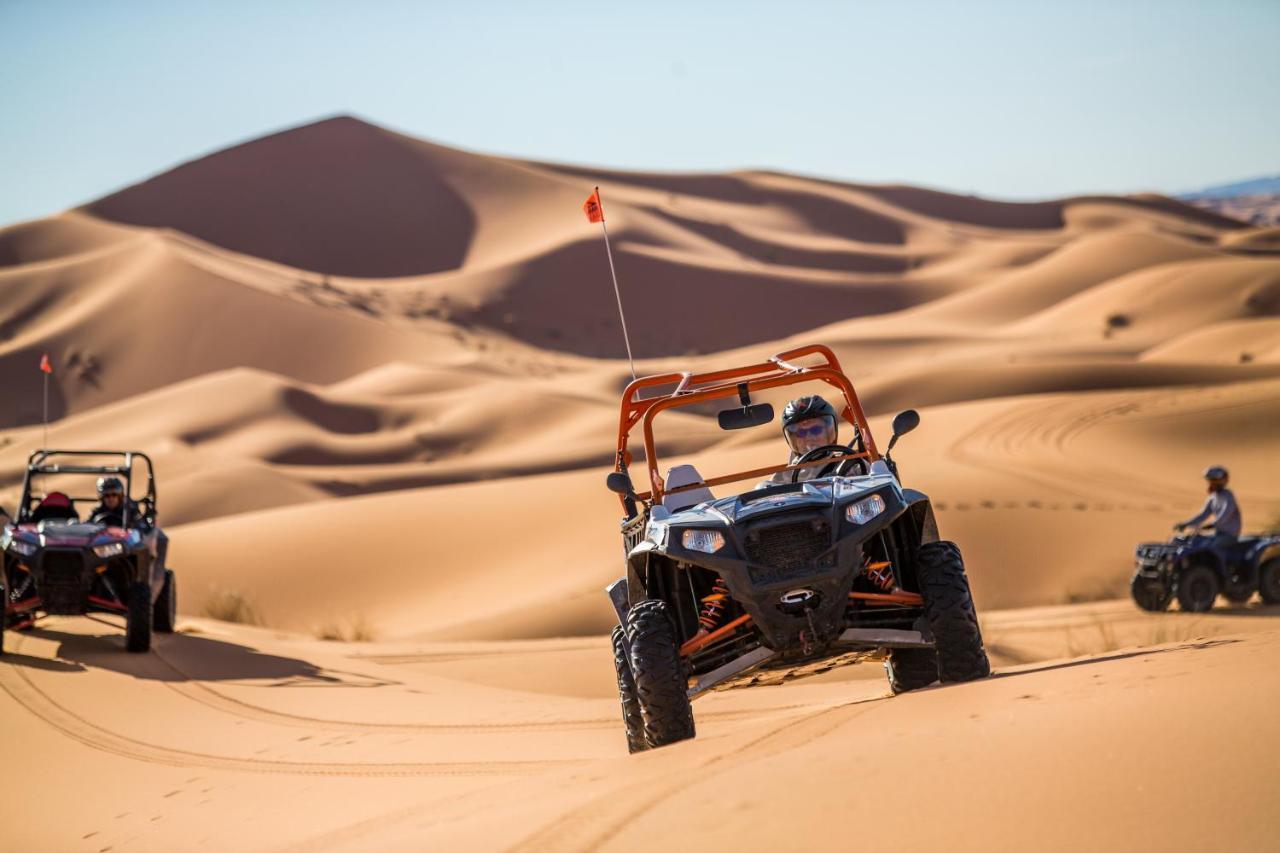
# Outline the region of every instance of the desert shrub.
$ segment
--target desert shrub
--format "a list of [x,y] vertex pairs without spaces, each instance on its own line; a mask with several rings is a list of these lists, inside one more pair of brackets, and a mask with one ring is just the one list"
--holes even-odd
[[250,625],[262,625],[263,621],[258,611],[242,593],[234,590],[215,590],[206,600],[201,611],[204,616],[222,621]]
[[343,621],[334,620],[326,623],[317,628],[314,634],[318,639],[342,642],[369,642],[376,639],[376,633],[373,627],[361,613],[351,619]]

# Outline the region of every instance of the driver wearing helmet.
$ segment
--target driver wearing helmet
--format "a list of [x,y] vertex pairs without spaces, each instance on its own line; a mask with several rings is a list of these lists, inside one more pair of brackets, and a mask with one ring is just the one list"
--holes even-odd
[[1233,493],[1226,487],[1229,479],[1229,473],[1224,467],[1215,465],[1207,469],[1204,473],[1208,488],[1209,495],[1201,512],[1192,518],[1174,525],[1176,531],[1187,527],[1198,528],[1207,521],[1214,528],[1216,544],[1228,545],[1234,543],[1240,533],[1242,526],[1241,514]]
[[[838,439],[838,417],[835,409],[821,396],[814,395],[796,398],[787,404],[782,415],[783,436],[790,450],[788,465],[793,465],[806,454],[821,447],[836,444]],[[786,470],[775,473],[764,485],[792,483],[818,478],[823,470],[832,463],[830,458],[816,459],[814,465],[794,470]]]
[[98,505],[91,514],[89,520],[92,523],[123,528],[126,505],[128,509],[128,516],[131,523],[137,523],[140,519],[140,511],[138,505],[133,501],[126,498],[122,482],[117,477],[102,477],[97,481]]

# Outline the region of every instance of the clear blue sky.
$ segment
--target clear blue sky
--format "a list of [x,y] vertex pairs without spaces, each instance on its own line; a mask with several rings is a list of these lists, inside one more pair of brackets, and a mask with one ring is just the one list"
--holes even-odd
[[680,3],[291,2],[287,0],[184,2],[0,0],[0,224],[53,213],[231,143],[331,114],[348,112],[408,133],[475,150],[582,164],[673,170],[772,168],[868,182],[899,181],[1016,199],[1099,191],[1184,190],[1280,170],[1280,2],[1014,2]]

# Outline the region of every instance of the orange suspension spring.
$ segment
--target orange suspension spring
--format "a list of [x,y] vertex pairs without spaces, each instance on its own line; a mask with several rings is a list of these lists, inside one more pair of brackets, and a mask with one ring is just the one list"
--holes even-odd
[[722,578],[718,577],[713,585],[711,594],[701,599],[702,609],[698,622],[704,631],[712,631],[718,626],[726,610],[730,596],[729,591]]
[[864,563],[864,572],[871,581],[882,590],[889,591],[893,589],[895,581],[890,562],[878,562],[872,563],[868,561]]

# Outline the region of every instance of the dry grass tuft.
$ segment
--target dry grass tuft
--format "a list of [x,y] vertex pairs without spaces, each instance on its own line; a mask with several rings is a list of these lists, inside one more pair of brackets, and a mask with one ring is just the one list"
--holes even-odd
[[201,612],[204,616],[226,622],[249,625],[264,625],[263,621],[259,612],[242,593],[234,590],[215,590],[205,602]]
[[370,642],[376,640],[376,632],[372,624],[367,621],[363,614],[358,614],[354,617],[345,621],[331,621],[321,626],[315,631],[315,635],[318,639],[342,642]]

